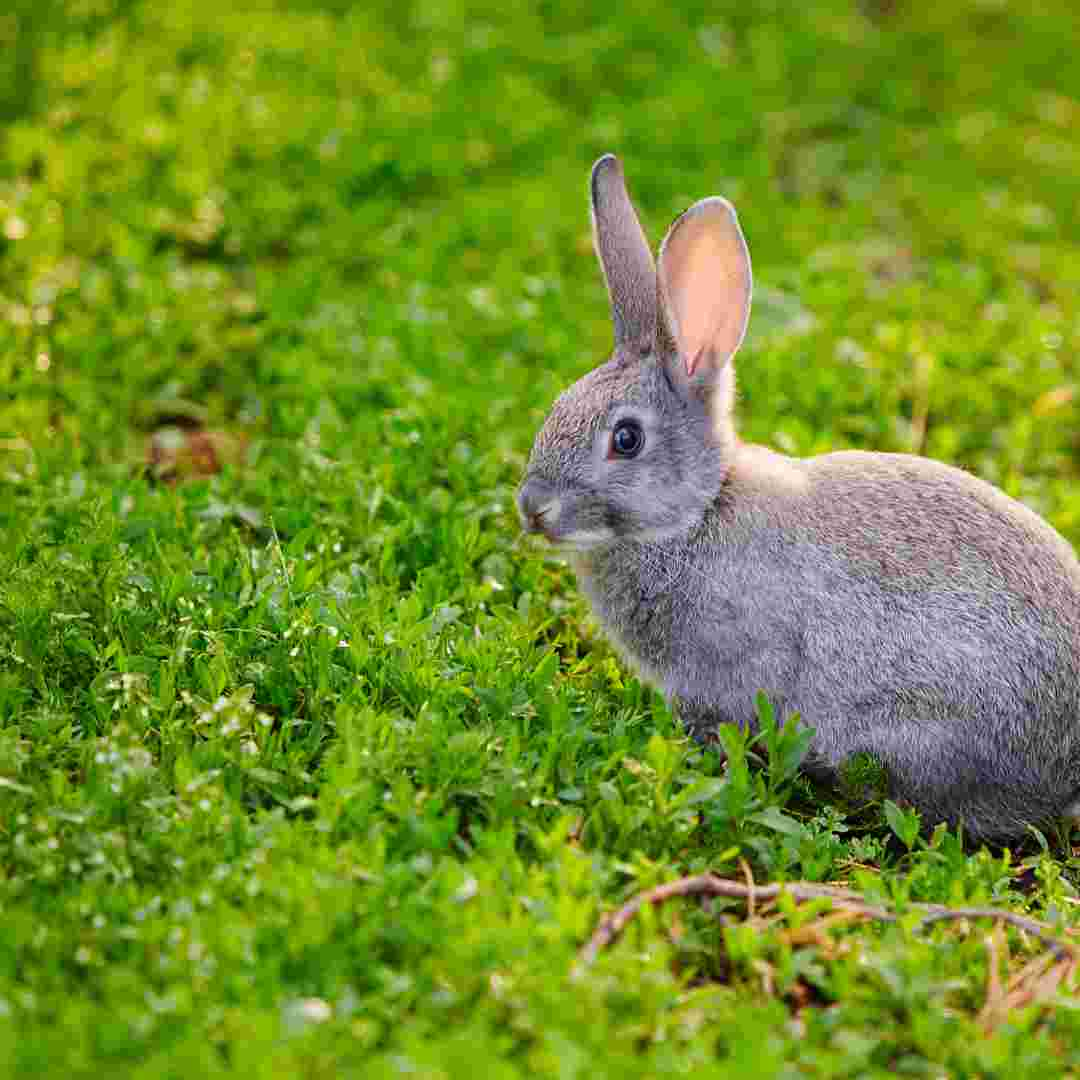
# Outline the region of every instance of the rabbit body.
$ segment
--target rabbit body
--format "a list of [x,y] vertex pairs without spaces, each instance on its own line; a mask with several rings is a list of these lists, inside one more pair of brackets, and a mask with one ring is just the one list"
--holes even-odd
[[797,712],[815,729],[808,769],[826,778],[855,753],[870,752],[885,766],[894,794],[918,807],[927,821],[961,822],[976,835],[1007,836],[1067,811],[1080,785],[1080,568],[1069,546],[1037,516],[984,482],[937,462],[904,455],[845,452],[804,460],[786,458],[759,447],[740,446],[719,498],[689,536],[651,542],[630,540],[572,554],[572,564],[602,626],[628,659],[675,703],[692,735],[708,740],[720,723],[754,726],[756,692],[765,690],[779,715]]
[[611,295],[617,342],[613,358],[562,394],[537,438],[518,500],[526,525],[567,546],[577,577],[604,629],[627,659],[675,704],[692,735],[707,741],[721,724],[755,725],[755,695],[764,690],[781,716],[796,713],[815,730],[806,769],[827,778],[854,754],[869,753],[882,762],[894,795],[912,803],[928,822],[962,823],[975,836],[1004,838],[1071,811],[1080,791],[1080,566],[1070,546],[1036,514],[987,483],[948,465],[911,455],[846,452],[799,460],[739,441],[732,426],[733,356],[745,329],[750,297],[749,259],[733,211],[723,200],[704,200],[676,222],[661,249],[658,277],[613,157],[593,169],[593,209],[597,246]]

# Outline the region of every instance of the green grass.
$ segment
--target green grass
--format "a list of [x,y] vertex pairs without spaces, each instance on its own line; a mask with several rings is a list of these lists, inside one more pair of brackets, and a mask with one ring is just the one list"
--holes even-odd
[[[532,437],[555,393],[603,357],[611,339],[606,300],[590,246],[584,184],[592,160],[617,150],[653,238],[696,197],[721,192],[738,204],[761,291],[740,365],[744,433],[800,455],[847,446],[921,451],[968,467],[1036,508],[1079,541],[1080,33],[1071,0],[712,4],[407,3],[178,4],[91,0],[68,5],[19,3],[0,22],[0,848],[0,1067],[7,1076],[471,1077],[842,1076],[1055,1076],[1080,1069],[1080,1013],[1070,984],[1008,1015],[983,1013],[996,962],[1005,981],[1039,951],[1011,930],[991,948],[989,927],[849,924],[795,936],[815,910],[714,916],[685,901],[645,915],[576,980],[574,957],[601,915],[640,889],[692,872],[842,882],[881,902],[995,903],[1065,926],[1076,922],[1080,863],[1064,834],[1011,851],[973,850],[946,830],[915,838],[903,813],[860,797],[814,790],[792,773],[797,746],[748,772],[741,738],[729,738],[730,764],[688,742],[662,702],[618,665],[557,557],[518,541],[512,498]],[[147,448],[207,430],[217,442],[220,472],[153,459]]]

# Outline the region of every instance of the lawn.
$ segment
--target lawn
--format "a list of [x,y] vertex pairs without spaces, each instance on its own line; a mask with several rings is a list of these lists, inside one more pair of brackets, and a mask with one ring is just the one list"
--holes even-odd
[[[727,758],[689,742],[661,699],[616,661],[557,554],[520,538],[512,499],[534,434],[556,394],[610,349],[608,304],[591,248],[585,182],[593,159],[616,150],[653,239],[696,197],[722,193],[736,203],[753,255],[759,293],[739,368],[743,434],[796,455],[846,447],[922,452],[966,467],[1028,503],[1080,542],[1080,29],[1072,0],[1019,5],[989,0],[568,4],[370,0],[362,4],[17,0],[0,19],[0,1064],[4,1076],[254,1077],[1057,1076],[1080,1071],[1080,1005],[1070,969],[1030,933],[980,920],[920,924],[916,903],[1005,907],[1067,931],[1080,923],[1080,855],[1063,826],[1010,850],[981,848],[866,793],[873,769],[839,792],[814,788],[796,774],[798,739],[773,731],[770,751],[732,732]],[[899,917],[892,924],[814,903],[679,899],[643,912],[588,964],[578,956],[601,917],[642,890],[705,870],[737,881],[834,883]]]

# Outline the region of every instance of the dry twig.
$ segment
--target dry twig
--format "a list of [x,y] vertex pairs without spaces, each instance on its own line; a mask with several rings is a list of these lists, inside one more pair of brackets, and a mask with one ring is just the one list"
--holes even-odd
[[748,917],[752,919],[756,916],[756,886],[751,869],[745,858],[739,858],[739,865],[744,877],[746,883],[747,893],[746,900]]
[[[696,896],[721,897],[752,903],[770,902],[785,892],[799,903],[817,899],[830,899],[834,907],[855,916],[890,923],[897,921],[897,916],[884,908],[868,903],[858,893],[837,887],[803,882],[795,882],[763,886],[726,879],[710,874],[683,878],[639,893],[617,910],[603,917],[589,940],[580,951],[576,970],[581,971],[592,963],[600,951],[617,939],[625,928],[645,905],[657,906],[673,898]],[[926,903],[911,903],[910,908],[922,913],[921,925],[946,920],[991,919],[1014,927],[1039,939],[1059,963],[1053,968],[1055,985],[1076,967],[1078,957],[1071,944],[1061,940],[1051,925],[1009,911],[993,908],[958,908]],[[1010,999],[1014,991],[1010,985]]]
[[985,1001],[978,1018],[984,1030],[992,1030],[1007,1011],[1006,996],[1001,976],[1002,968],[1002,951],[1005,956],[1004,969],[1008,970],[1009,956],[1009,946],[1001,928],[1001,924],[997,921],[986,941],[988,956],[987,963],[988,971]]

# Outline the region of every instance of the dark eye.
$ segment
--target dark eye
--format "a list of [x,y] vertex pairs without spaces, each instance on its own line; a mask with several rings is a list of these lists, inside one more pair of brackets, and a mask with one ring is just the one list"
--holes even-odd
[[621,420],[614,428],[611,439],[611,455],[627,458],[637,457],[644,445],[644,433],[640,424],[634,420]]

